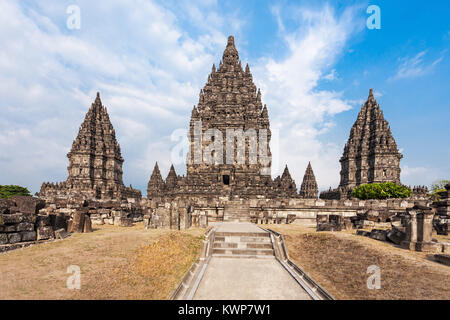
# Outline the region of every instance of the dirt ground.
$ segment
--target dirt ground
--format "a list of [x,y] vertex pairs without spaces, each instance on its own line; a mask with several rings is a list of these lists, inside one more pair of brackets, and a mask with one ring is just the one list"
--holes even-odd
[[[166,299],[198,256],[200,251],[203,235],[206,229],[192,229],[180,232],[158,229],[144,230],[142,223],[132,227],[96,226],[93,233],[85,234],[74,234],[63,240],[45,243],[26,248],[8,252],[0,255],[0,299]],[[68,268],[71,264],[81,268],[81,289],[67,289],[67,280],[74,273],[68,273]]]
[[[450,299],[450,267],[434,262],[431,254],[410,251],[397,247],[392,244],[356,235],[356,230],[336,232],[317,232],[312,228],[291,224],[289,225],[266,225],[262,227],[272,229],[284,235],[290,258],[310,275],[337,299],[357,299],[361,300],[372,299]],[[368,279],[374,273],[367,273],[367,268],[373,264],[380,268],[381,289],[368,289],[367,283]],[[440,241],[448,241],[447,237],[440,237]]]

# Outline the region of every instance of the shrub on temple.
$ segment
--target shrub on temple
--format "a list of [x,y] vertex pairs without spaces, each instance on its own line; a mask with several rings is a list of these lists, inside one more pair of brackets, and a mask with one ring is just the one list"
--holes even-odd
[[385,182],[383,183],[376,183],[361,185],[357,187],[353,190],[351,196],[363,200],[374,199],[402,198],[407,198],[411,196],[413,192],[409,188],[404,186],[398,185],[392,182]]
[[29,191],[27,188],[15,185],[0,185],[0,198],[10,198],[14,196],[31,196]]

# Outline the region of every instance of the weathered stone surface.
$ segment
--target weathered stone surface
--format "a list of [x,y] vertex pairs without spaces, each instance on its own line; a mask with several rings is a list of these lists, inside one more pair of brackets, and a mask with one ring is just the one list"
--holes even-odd
[[92,225],[90,217],[87,215],[85,215],[84,220],[83,232],[85,233],[89,233],[92,232]]
[[16,230],[20,232],[21,231],[34,231],[34,224],[32,223],[26,222],[22,222],[24,223],[19,223],[16,228]]
[[405,240],[406,236],[406,233],[399,229],[400,228],[392,227],[392,229],[387,231],[386,235],[387,239],[394,243],[395,244],[400,245],[403,240]]
[[21,235],[21,241],[25,242],[26,241],[35,241],[37,238],[37,233],[34,231],[25,231],[20,233]]
[[10,199],[8,199],[0,198],[0,214],[8,214],[10,210],[10,208],[15,206],[15,202]]
[[24,216],[20,214],[9,214],[5,215],[1,215],[3,222],[3,224],[17,224],[25,220]]
[[117,220],[117,225],[121,226],[122,227],[128,227],[133,226],[133,219],[124,217],[120,217],[115,219],[115,223]]
[[11,244],[20,242],[21,241],[21,237],[20,233],[11,233],[9,234],[8,235],[8,243],[12,243]]
[[65,231],[66,230],[62,228],[60,229],[59,229],[55,231],[54,230],[55,236],[55,238],[58,239],[64,239],[71,235],[70,234],[69,232]]
[[434,256],[435,260],[439,262],[448,266],[450,266],[450,255],[448,254],[435,254]]
[[51,221],[49,216],[45,215],[38,215],[36,219],[36,226],[39,227],[51,226]]
[[379,240],[382,241],[386,241],[387,239],[387,230],[385,230],[373,229],[370,233],[369,237],[373,239]]
[[37,239],[38,241],[43,240],[47,240],[54,239],[54,232],[52,228],[53,227],[47,226],[43,227],[41,227],[37,228]]
[[55,230],[62,229],[67,230],[67,220],[64,214],[65,213],[57,213],[55,217],[55,222],[53,226]]
[[342,226],[331,223],[323,223],[319,225],[318,225],[316,229],[318,231],[341,231],[341,227]]
[[21,213],[32,214],[38,214],[39,210],[45,207],[45,201],[41,199],[28,196],[13,196],[11,199],[16,205]]
[[357,230],[357,235],[364,236],[368,236],[366,237],[370,236],[371,232],[362,230]]
[[84,228],[85,218],[85,213],[80,210],[76,210],[73,216],[72,224],[72,228],[71,232],[78,233],[82,233]]
[[8,238],[7,234],[3,233],[0,233],[0,244],[4,244],[8,243]]

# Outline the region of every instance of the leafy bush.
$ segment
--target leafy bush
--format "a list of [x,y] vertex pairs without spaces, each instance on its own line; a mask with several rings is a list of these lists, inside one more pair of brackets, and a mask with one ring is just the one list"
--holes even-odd
[[363,200],[372,199],[377,199],[400,198],[407,198],[411,196],[412,192],[408,187],[402,186],[396,184],[392,182],[387,182],[383,183],[375,183],[362,185],[355,188],[351,193],[352,197],[358,198]]
[[10,198],[13,196],[20,195],[31,196],[29,191],[27,188],[15,185],[0,185],[0,198]]
[[446,189],[436,189],[435,191],[430,194],[430,196],[433,201],[437,201],[441,199],[441,195],[440,197],[439,193],[444,192],[446,192]]
[[445,185],[450,183],[450,180],[440,179],[441,180],[437,180],[432,183],[431,188],[432,193],[435,194],[441,191],[445,191]]

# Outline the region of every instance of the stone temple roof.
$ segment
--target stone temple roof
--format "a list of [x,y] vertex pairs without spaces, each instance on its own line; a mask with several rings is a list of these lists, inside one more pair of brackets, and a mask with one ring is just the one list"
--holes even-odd
[[204,87],[200,92],[198,106],[192,110],[192,114],[191,121],[200,120],[208,126],[218,128],[223,126],[248,128],[246,127],[258,128],[257,123],[269,124],[267,109],[262,105],[261,93],[255,86],[248,64],[244,71],[242,67],[238,52],[235,46],[233,35],[228,38],[227,45],[223,53],[223,57],[218,69],[213,65],[212,70]]
[[371,88],[366,102],[362,107],[354,124],[351,129],[349,138],[344,148],[343,158],[350,156],[358,156],[364,154],[371,154],[376,152],[393,153],[399,153],[396,143],[392,135],[389,124],[384,118],[383,113],[373,95],[373,91]]

